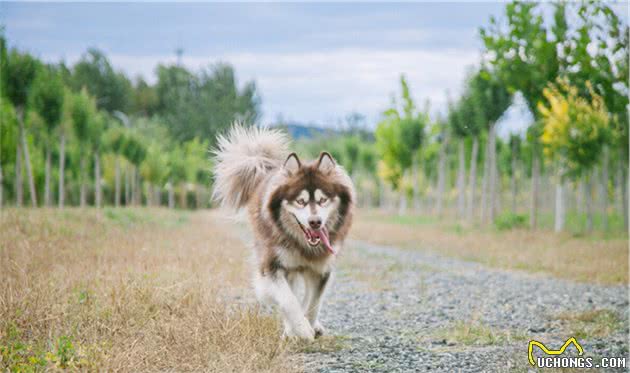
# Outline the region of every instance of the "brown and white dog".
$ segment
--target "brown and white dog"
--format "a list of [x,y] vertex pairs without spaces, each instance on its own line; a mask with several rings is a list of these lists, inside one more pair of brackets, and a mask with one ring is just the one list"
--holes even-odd
[[[289,153],[289,139],[281,131],[255,127],[247,128],[235,125],[226,136],[218,137],[218,148],[214,152],[214,172],[215,180],[213,197],[223,205],[235,209],[247,206],[251,224],[253,228],[256,265],[254,273],[254,287],[259,300],[276,305],[284,319],[285,335],[309,339],[322,335],[324,330],[318,319],[323,294],[331,282],[335,259],[351,226],[354,196],[352,181],[342,167],[337,164],[329,153],[323,151],[315,161],[302,162],[295,153]],[[296,290],[297,280],[303,277],[305,292],[303,299],[299,301]]]

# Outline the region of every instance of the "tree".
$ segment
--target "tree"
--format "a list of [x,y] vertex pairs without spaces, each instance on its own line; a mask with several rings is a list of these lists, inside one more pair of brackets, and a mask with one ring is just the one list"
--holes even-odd
[[[407,198],[401,186],[402,177],[411,168],[416,170],[420,147],[424,138],[424,129],[429,117],[424,113],[418,112],[411,96],[405,77],[400,77],[402,106],[398,108],[394,99],[391,107],[383,113],[383,119],[379,124],[375,133],[377,147],[382,158],[381,172],[385,179],[389,181],[394,189],[400,192],[400,204],[399,214],[405,211]],[[414,187],[414,197],[417,197],[418,189],[416,171],[414,171],[413,179]]]
[[28,177],[31,202],[33,207],[37,207],[37,197],[31,161],[28,147],[24,122],[25,111],[27,110],[28,98],[28,93],[35,78],[39,65],[38,61],[28,54],[22,54],[15,50],[12,50],[7,60],[6,68],[7,72],[6,95],[12,103],[15,108],[20,134],[18,149],[22,154],[16,158],[16,172],[20,172],[20,157],[23,155]]
[[[563,41],[566,29],[560,21],[555,23],[550,36],[545,24],[542,13],[534,11],[538,5],[532,2],[515,1],[506,5],[507,24],[502,25],[492,16],[489,27],[480,29],[480,34],[485,46],[486,51],[485,58],[494,69],[496,76],[503,85],[509,89],[510,93],[521,92],[537,122],[540,117],[537,108],[537,103],[543,99],[543,91],[549,81],[554,81],[558,75],[560,60],[557,46],[558,42]],[[532,179],[532,199],[530,221],[532,228],[536,227],[538,191],[537,185],[539,176],[540,163],[539,146],[533,146]],[[563,8],[557,8],[553,19],[562,20]],[[536,141],[537,136],[531,138]]]
[[517,210],[517,203],[518,185],[516,176],[518,167],[518,161],[521,151],[521,137],[515,134],[511,134],[509,140],[509,148],[511,151],[510,176],[510,186],[512,198],[512,213],[516,214]]
[[94,158],[94,172],[95,194],[95,206],[99,209],[101,206],[102,201],[101,182],[101,159],[100,157],[103,145],[103,134],[107,127],[107,123],[109,119],[107,113],[103,112],[95,112],[91,117],[89,123],[87,142],[89,149],[92,153]]
[[[0,105],[0,208],[2,207],[4,200],[4,186],[8,182],[4,178],[1,161],[9,162],[15,160],[12,158],[16,156],[16,148],[18,143],[19,136],[16,130],[18,128],[16,115],[13,106],[7,101],[4,99]],[[14,177],[14,184],[16,181]]]
[[[559,178],[575,177],[590,171],[598,159],[598,155],[609,139],[609,116],[602,97],[591,90],[590,95],[590,100],[581,97],[577,88],[568,84],[567,80],[561,80],[557,84],[549,86],[544,92],[547,104],[540,104],[538,108],[542,116],[544,125],[541,139],[545,147],[545,152],[559,163]],[[557,199],[555,231],[563,231],[566,211],[564,205],[563,190],[559,188],[560,195]],[[587,230],[592,230],[592,211],[589,211],[588,224]],[[557,184],[562,186],[562,181]]]
[[64,99],[63,102],[61,123],[59,127],[59,136],[60,140],[59,151],[59,174],[58,197],[58,207],[62,209],[65,205],[65,180],[66,174],[65,170],[66,164],[66,142],[68,135],[72,130],[73,118],[73,107],[75,99],[75,95],[66,87],[63,92]]
[[466,116],[467,107],[465,107],[467,103],[466,100],[468,98],[463,97],[456,105],[449,101],[447,118],[448,124],[452,134],[457,141],[458,145],[458,160],[457,183],[456,185],[458,194],[457,209],[458,217],[463,219],[465,212],[465,199],[466,185],[465,176],[466,172],[465,155],[465,139],[470,133],[468,123],[472,118]]
[[120,126],[111,126],[104,135],[104,146],[114,154],[115,169],[114,184],[115,193],[114,194],[114,207],[120,207],[121,203],[121,171],[120,162],[124,152],[124,148],[127,142],[126,134],[124,128]]
[[[481,123],[488,129],[488,140],[486,146],[486,153],[484,167],[484,179],[482,185],[482,202],[481,206],[482,216],[482,222],[488,218],[493,222],[496,213],[497,189],[499,180],[496,151],[496,122],[510,105],[512,100],[512,96],[505,84],[500,79],[496,71],[487,68],[483,66],[472,76],[469,85],[471,100],[470,105],[474,105],[473,118],[476,118],[477,123]],[[472,110],[468,108],[468,113]]]
[[160,195],[160,186],[164,184],[168,175],[168,161],[167,154],[161,146],[155,142],[154,142],[147,147],[147,155],[142,163],[140,167],[140,172],[147,187],[147,205],[159,206],[160,202],[159,193]]
[[259,101],[254,82],[248,82],[242,89],[238,89],[233,68],[226,64],[218,64],[209,69],[203,70],[198,74],[194,74],[180,66],[157,66],[158,82],[155,88],[158,99],[158,105],[157,112],[166,122],[171,133],[177,140],[184,141],[190,140],[196,137],[214,143],[216,135],[236,121],[249,125],[255,122],[259,116]]
[[131,84],[124,74],[114,71],[107,57],[99,50],[91,48],[82,56],[80,61],[73,67],[72,82],[75,91],[86,89],[89,94],[95,98],[96,107],[100,110],[104,110],[109,113],[113,113],[117,111],[123,112],[127,112],[130,107],[132,88]]
[[53,143],[56,136],[56,131],[62,118],[64,95],[64,89],[62,81],[58,73],[50,67],[45,67],[38,70],[33,83],[29,99],[31,109],[35,111],[41,118],[45,127],[45,134],[44,134],[46,158],[45,169],[45,192],[44,197],[46,206],[51,206],[51,163]]
[[141,198],[139,188],[139,174],[138,169],[145,158],[147,154],[146,148],[143,143],[139,138],[137,134],[129,133],[126,140],[123,150],[125,158],[132,164],[131,181],[131,203],[139,206]]
[[91,135],[90,130],[92,118],[96,110],[93,98],[90,97],[86,89],[82,89],[80,93],[74,96],[74,100],[71,114],[74,132],[75,136],[79,143],[80,161],[80,206],[85,207],[87,203],[87,182],[88,176],[87,172],[89,151]]

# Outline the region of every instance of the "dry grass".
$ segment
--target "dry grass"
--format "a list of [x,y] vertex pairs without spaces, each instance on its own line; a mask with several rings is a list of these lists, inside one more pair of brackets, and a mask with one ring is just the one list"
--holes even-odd
[[[474,347],[500,345],[509,344],[528,340],[524,335],[514,331],[510,331],[493,328],[477,320],[470,320],[468,321],[458,321],[453,323],[447,327],[437,331],[429,338],[440,341],[445,346],[454,346],[455,350],[468,347]],[[426,342],[426,338],[421,340],[424,346]],[[450,349],[442,347],[445,351]]]
[[479,262],[494,267],[509,269],[519,269],[531,272],[540,272],[563,278],[586,282],[594,282],[604,284],[628,284],[628,237],[611,238],[598,237],[575,237],[568,234],[557,234],[547,231],[532,231],[525,229],[516,229],[505,231],[497,231],[490,228],[480,229],[448,224],[421,218],[398,219],[392,216],[374,211],[360,211],[351,232],[352,238],[380,244],[420,249],[427,249],[446,255]]
[[623,327],[623,323],[618,314],[614,311],[606,309],[598,309],[581,312],[567,312],[557,315],[556,319],[560,322],[563,329],[569,330],[569,335],[578,339],[584,339],[601,338],[606,337]]
[[254,306],[239,304],[229,300],[248,291],[247,259],[249,252],[229,228],[229,223],[223,223],[210,212],[175,213],[164,210],[65,210],[5,210],[0,215],[0,362],[0,370],[17,370],[26,371],[63,368],[86,370],[154,371],[287,372],[300,370],[300,363],[291,356],[290,346],[280,338],[279,325],[275,318],[264,315]]

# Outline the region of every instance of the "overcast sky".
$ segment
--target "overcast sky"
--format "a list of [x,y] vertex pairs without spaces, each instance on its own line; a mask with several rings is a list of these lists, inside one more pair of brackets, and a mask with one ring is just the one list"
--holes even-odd
[[481,44],[478,34],[479,26],[487,24],[491,15],[501,15],[504,5],[497,3],[338,4],[222,3],[209,4],[141,3],[24,3],[0,2],[0,10],[9,43],[49,61],[74,63],[88,47],[96,47],[105,52],[115,67],[123,70],[131,77],[141,75],[150,82],[155,81],[154,68],[159,63],[175,62],[175,48],[184,48],[183,64],[196,70],[219,61],[229,62],[235,67],[239,82],[255,79],[262,100],[263,122],[273,121],[280,113],[285,119],[322,124],[332,123],[353,111],[365,114],[372,125],[387,106],[392,93],[397,91],[399,74],[407,75],[414,97],[420,102],[430,98],[434,111],[444,109],[447,91],[454,97],[459,92],[467,69],[479,60]]

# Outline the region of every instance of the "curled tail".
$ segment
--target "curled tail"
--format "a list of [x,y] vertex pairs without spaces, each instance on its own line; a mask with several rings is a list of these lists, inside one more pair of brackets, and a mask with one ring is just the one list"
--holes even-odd
[[245,206],[251,198],[256,187],[270,171],[281,165],[288,153],[289,137],[278,130],[256,127],[244,127],[235,123],[226,136],[220,135],[217,139],[217,148],[213,151],[214,157],[214,188],[212,197],[222,205],[235,209]]

